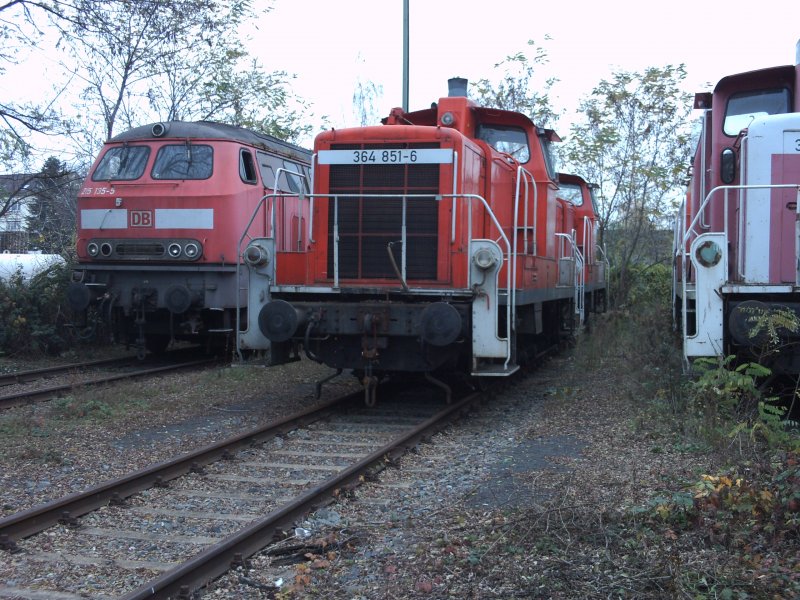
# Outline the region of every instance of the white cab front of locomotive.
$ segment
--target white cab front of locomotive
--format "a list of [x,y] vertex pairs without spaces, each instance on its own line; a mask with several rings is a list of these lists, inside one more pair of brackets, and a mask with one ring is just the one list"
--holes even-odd
[[[797,277],[797,229],[796,190],[764,187],[757,189],[744,189],[742,205],[743,228],[742,233],[743,245],[739,265],[743,281],[747,285],[778,285],[795,282]],[[773,186],[800,183],[800,113],[790,113],[757,117],[749,126],[743,150],[743,168],[741,181],[744,186]]]

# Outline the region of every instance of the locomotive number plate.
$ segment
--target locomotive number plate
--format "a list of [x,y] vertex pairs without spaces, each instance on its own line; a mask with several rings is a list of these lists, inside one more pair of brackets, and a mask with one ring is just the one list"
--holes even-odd
[[800,132],[796,131],[784,131],[784,153],[789,154],[800,154]]
[[365,149],[363,150],[322,150],[318,152],[318,163],[327,165],[348,164],[382,165],[389,164],[449,164],[453,162],[453,149]]

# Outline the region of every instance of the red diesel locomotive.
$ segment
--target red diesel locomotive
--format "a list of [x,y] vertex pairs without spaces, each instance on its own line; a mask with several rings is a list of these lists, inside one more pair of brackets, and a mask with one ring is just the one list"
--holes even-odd
[[[605,268],[595,251],[595,215],[589,188],[580,178],[562,176],[573,188],[560,190],[549,147],[558,137],[517,112],[483,108],[467,99],[465,80],[451,80],[451,94],[428,109],[412,112],[393,109],[382,125],[328,131],[316,137],[312,167],[313,193],[305,199],[308,222],[297,245],[290,247],[269,236],[245,235],[243,253],[249,274],[248,327],[239,334],[239,349],[271,348],[271,363],[278,364],[296,357],[301,347],[310,358],[338,369],[351,369],[365,384],[368,404],[374,402],[374,386],[382,376],[394,373],[420,373],[433,380],[435,372],[456,371],[478,376],[508,376],[522,361],[556,343],[579,323],[586,311],[598,310],[605,302]],[[285,200],[278,194],[271,200],[280,205]]]
[[[800,373],[800,333],[778,326],[779,339],[770,344],[762,318],[781,310],[800,319],[800,137],[800,48],[796,65],[780,66],[728,76],[719,81],[712,93],[697,93],[694,107],[702,111],[702,128],[693,161],[687,197],[676,220],[674,263],[674,317],[683,334],[683,352],[687,363],[696,358],[735,355],[766,360],[765,351],[769,352],[772,367],[779,372]],[[770,354],[776,341],[784,348],[780,353]]]
[[[596,295],[589,309],[595,312],[604,312],[606,307],[605,290],[607,286],[609,273],[608,262],[603,249],[597,242],[599,224],[597,219],[594,190],[583,178],[573,174],[559,173],[557,177],[558,185],[557,197],[558,205],[556,232],[571,232],[578,249],[576,257],[583,265],[582,274],[579,270],[575,297],[576,309],[580,316],[585,314],[585,295],[578,294],[577,290],[588,287],[590,293],[595,290],[602,289],[602,293]],[[560,236],[563,243],[567,243],[568,239]],[[566,248],[561,251],[561,255],[567,255]]]
[[[288,196],[308,192],[310,152],[291,144],[235,126],[209,122],[166,122],[135,128],[108,140],[93,166],[78,197],[77,263],[68,295],[70,306],[78,312],[95,305],[97,316],[109,321],[116,338],[137,345],[141,356],[146,349],[155,352],[165,349],[170,341],[219,342],[230,338],[245,302],[240,291],[238,237],[264,194],[279,191]],[[272,220],[266,213],[250,225],[257,234],[267,237]]]

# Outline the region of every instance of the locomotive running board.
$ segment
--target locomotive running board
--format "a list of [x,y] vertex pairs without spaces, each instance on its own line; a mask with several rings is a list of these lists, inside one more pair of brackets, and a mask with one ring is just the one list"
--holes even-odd
[[515,373],[520,369],[519,365],[514,364],[510,364],[506,367],[503,363],[492,363],[484,365],[480,365],[478,369],[474,369],[470,372],[472,376],[490,377],[498,377],[509,376]]

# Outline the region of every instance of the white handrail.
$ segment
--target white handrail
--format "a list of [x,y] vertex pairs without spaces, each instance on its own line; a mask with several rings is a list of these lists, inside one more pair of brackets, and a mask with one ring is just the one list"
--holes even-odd
[[[300,203],[304,198],[305,194],[303,190],[295,194],[293,193],[286,193],[282,194],[278,192],[278,183],[282,174],[286,175],[290,174],[295,175],[302,179],[307,179],[305,175],[282,167],[277,169],[275,176],[275,184],[273,188],[272,194],[267,194],[273,198],[273,199],[279,195],[297,197]],[[272,208],[270,213],[271,217],[268,231],[266,225],[266,213],[265,216],[265,233],[267,237],[276,237],[275,230],[276,225],[275,220],[275,207],[273,201]],[[301,232],[298,232],[299,239],[302,237]]]
[[[316,198],[334,199],[333,249],[334,267],[333,279],[334,287],[339,287],[339,276],[338,253],[339,248],[338,229],[338,205],[341,197],[345,195],[348,199],[365,198],[375,199],[388,198],[401,198],[404,202],[432,198],[438,201],[451,198],[457,205],[459,200],[467,204],[468,222],[467,233],[469,241],[480,238],[474,237],[471,225],[472,221],[472,202],[479,202],[492,223],[497,230],[505,248],[503,263],[508,270],[505,289],[507,299],[506,308],[506,319],[509,337],[505,366],[507,367],[511,359],[511,344],[510,340],[513,330],[512,314],[514,314],[515,295],[514,290],[516,270],[516,252],[504,230],[485,198],[476,194],[353,194],[304,194],[302,198],[308,200],[311,212],[309,222],[313,217],[313,203]],[[248,236],[248,232],[257,214],[267,200],[274,202],[290,197],[297,197],[297,194],[268,194],[261,199],[239,241],[239,257],[242,253],[241,245]],[[403,221],[400,226],[405,229],[407,213],[403,210]],[[309,242],[313,242],[312,231],[309,231]],[[237,331],[239,327],[238,309],[237,311]],[[240,266],[236,266],[238,279]],[[237,299],[237,308],[241,308]]]
[[562,251],[559,255],[565,255],[563,241],[565,240],[570,244],[575,265],[575,270],[573,274],[575,313],[580,315],[580,321],[582,324],[584,317],[584,292],[585,288],[584,257],[577,245],[575,238],[575,230],[573,229],[571,234],[561,233],[556,233],[556,237],[562,240]]
[[[266,206],[269,200],[272,202],[271,232],[267,230],[267,221],[265,212],[264,232],[265,236],[269,237],[267,234],[275,232],[275,208],[274,203],[276,199],[296,198],[300,201],[307,196],[301,192],[300,194],[280,193],[277,192],[277,176],[276,178],[276,187],[273,193],[262,196],[257,203],[255,208],[237,244],[236,277],[236,284],[238,287],[241,280],[241,270],[243,258],[243,250],[242,246],[245,239],[254,239],[250,234],[250,230],[258,215],[262,208],[266,211]],[[240,301],[241,293],[240,287],[236,294],[236,350],[238,355],[241,356],[241,350],[239,346],[239,335],[241,328],[241,305]],[[273,259],[277,265],[277,255]]]
[[[682,247],[685,253],[685,243],[689,240],[689,236],[692,232],[700,219],[700,215],[710,201],[712,196],[718,191],[722,191],[726,192],[724,199],[727,205],[728,196],[726,191],[733,190],[777,189],[796,189],[800,197],[800,185],[796,184],[754,184],[752,185],[724,185],[715,187],[709,192],[692,220],[684,233]],[[723,232],[727,235],[728,219],[725,219]],[[700,236],[700,233],[695,234]]]
[[523,254],[527,252],[527,247],[529,192],[529,187],[533,188],[533,205],[532,253],[536,255],[536,246],[538,215],[538,190],[533,174],[519,166],[517,170],[517,178],[514,205],[514,223],[512,232],[513,238],[513,254],[514,258],[510,281],[510,291],[508,303],[512,307],[508,327],[509,340],[516,321],[516,258],[518,254],[517,239],[520,193],[520,186],[524,184],[523,242]]

